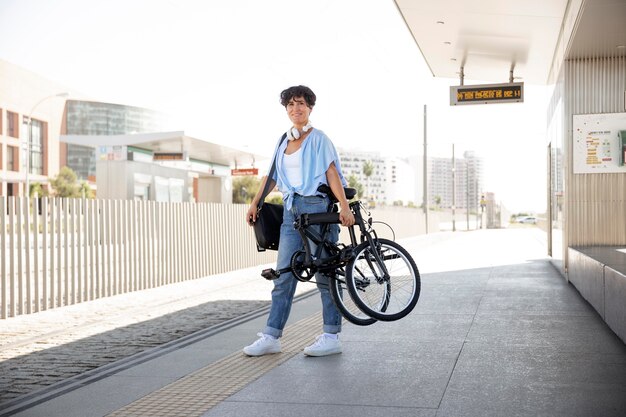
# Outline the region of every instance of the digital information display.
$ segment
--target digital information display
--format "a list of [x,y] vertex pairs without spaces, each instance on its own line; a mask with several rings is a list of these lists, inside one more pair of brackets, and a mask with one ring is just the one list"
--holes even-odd
[[519,83],[488,84],[482,85],[454,86],[450,86],[450,105],[479,104],[504,103],[510,103],[523,102],[523,82]]

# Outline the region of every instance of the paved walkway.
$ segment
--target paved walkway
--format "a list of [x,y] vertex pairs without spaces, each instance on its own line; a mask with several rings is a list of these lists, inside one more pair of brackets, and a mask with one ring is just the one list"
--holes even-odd
[[[263,308],[199,331],[63,381],[0,405],[0,415],[39,416],[311,416],[316,415],[371,416],[626,416],[626,346],[608,328],[572,286],[568,285],[545,257],[539,230],[532,228],[432,234],[400,242],[412,253],[422,273],[422,294],[415,312],[400,321],[363,327],[346,325],[341,335],[345,353],[327,358],[305,358],[300,352],[320,330],[319,297],[302,295],[294,308],[283,343],[283,353],[262,358],[247,358],[241,354],[241,347],[253,340],[266,319]],[[254,275],[256,269],[224,275],[217,301],[236,300],[239,294],[250,301],[233,308],[235,311],[249,303],[257,308],[267,303],[268,284]],[[25,347],[27,338],[37,339],[37,334],[16,335],[11,343]],[[180,301],[199,291],[181,287]],[[131,297],[136,307],[142,294]],[[110,309],[102,316],[116,315]],[[21,326],[16,325],[12,332],[19,333]],[[155,307],[153,319],[161,313]],[[59,318],[70,316],[59,311]],[[178,314],[170,312],[173,321]]]
[[[132,356],[207,328],[222,324],[260,310],[269,305],[269,297],[272,284],[259,276],[260,266],[201,279],[108,298],[0,321],[0,406],[6,402],[92,370]],[[300,286],[298,294],[312,290],[312,286]]]

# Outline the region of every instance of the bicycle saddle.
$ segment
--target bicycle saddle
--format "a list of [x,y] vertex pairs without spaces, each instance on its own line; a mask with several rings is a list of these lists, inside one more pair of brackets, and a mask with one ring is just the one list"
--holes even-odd
[[[339,201],[338,200],[333,193],[331,189],[328,185],[324,184],[323,184],[318,187],[317,191],[325,194],[328,196],[332,203],[336,203]],[[347,200],[349,200],[353,199],[356,195],[356,189],[347,187],[344,187],[344,190]]]

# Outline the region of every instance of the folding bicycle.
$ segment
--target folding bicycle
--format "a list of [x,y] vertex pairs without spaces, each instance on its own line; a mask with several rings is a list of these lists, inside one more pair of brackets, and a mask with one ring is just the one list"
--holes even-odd
[[[412,257],[404,248],[394,241],[378,237],[372,226],[374,222],[367,211],[368,219],[364,219],[362,212],[364,208],[360,201],[349,202],[349,207],[355,218],[355,225],[348,227],[350,244],[337,243],[329,241],[330,225],[340,223],[336,198],[328,185],[322,185],[317,190],[329,196],[331,202],[326,213],[302,214],[294,223],[294,227],[299,233],[303,242],[303,249],[294,253],[289,266],[278,271],[270,268],[263,271],[261,275],[267,279],[276,279],[281,273],[292,272],[298,280],[308,283],[317,271],[328,277],[331,296],[337,308],[348,321],[358,325],[369,325],[377,321],[393,321],[404,317],[412,311],[419,298],[421,286],[419,271]],[[357,194],[354,188],[345,188],[346,197],[349,201]],[[357,240],[357,227],[359,235]]]

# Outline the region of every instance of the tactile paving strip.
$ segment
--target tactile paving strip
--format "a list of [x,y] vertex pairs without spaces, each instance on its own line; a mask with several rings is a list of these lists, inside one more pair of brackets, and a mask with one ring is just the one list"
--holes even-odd
[[300,321],[286,328],[285,333],[281,340],[282,353],[253,358],[247,357],[240,350],[206,367],[184,377],[110,414],[111,417],[143,417],[200,416],[210,409],[238,391],[270,370],[300,353],[305,346],[311,343],[320,330],[322,322],[321,313]]

